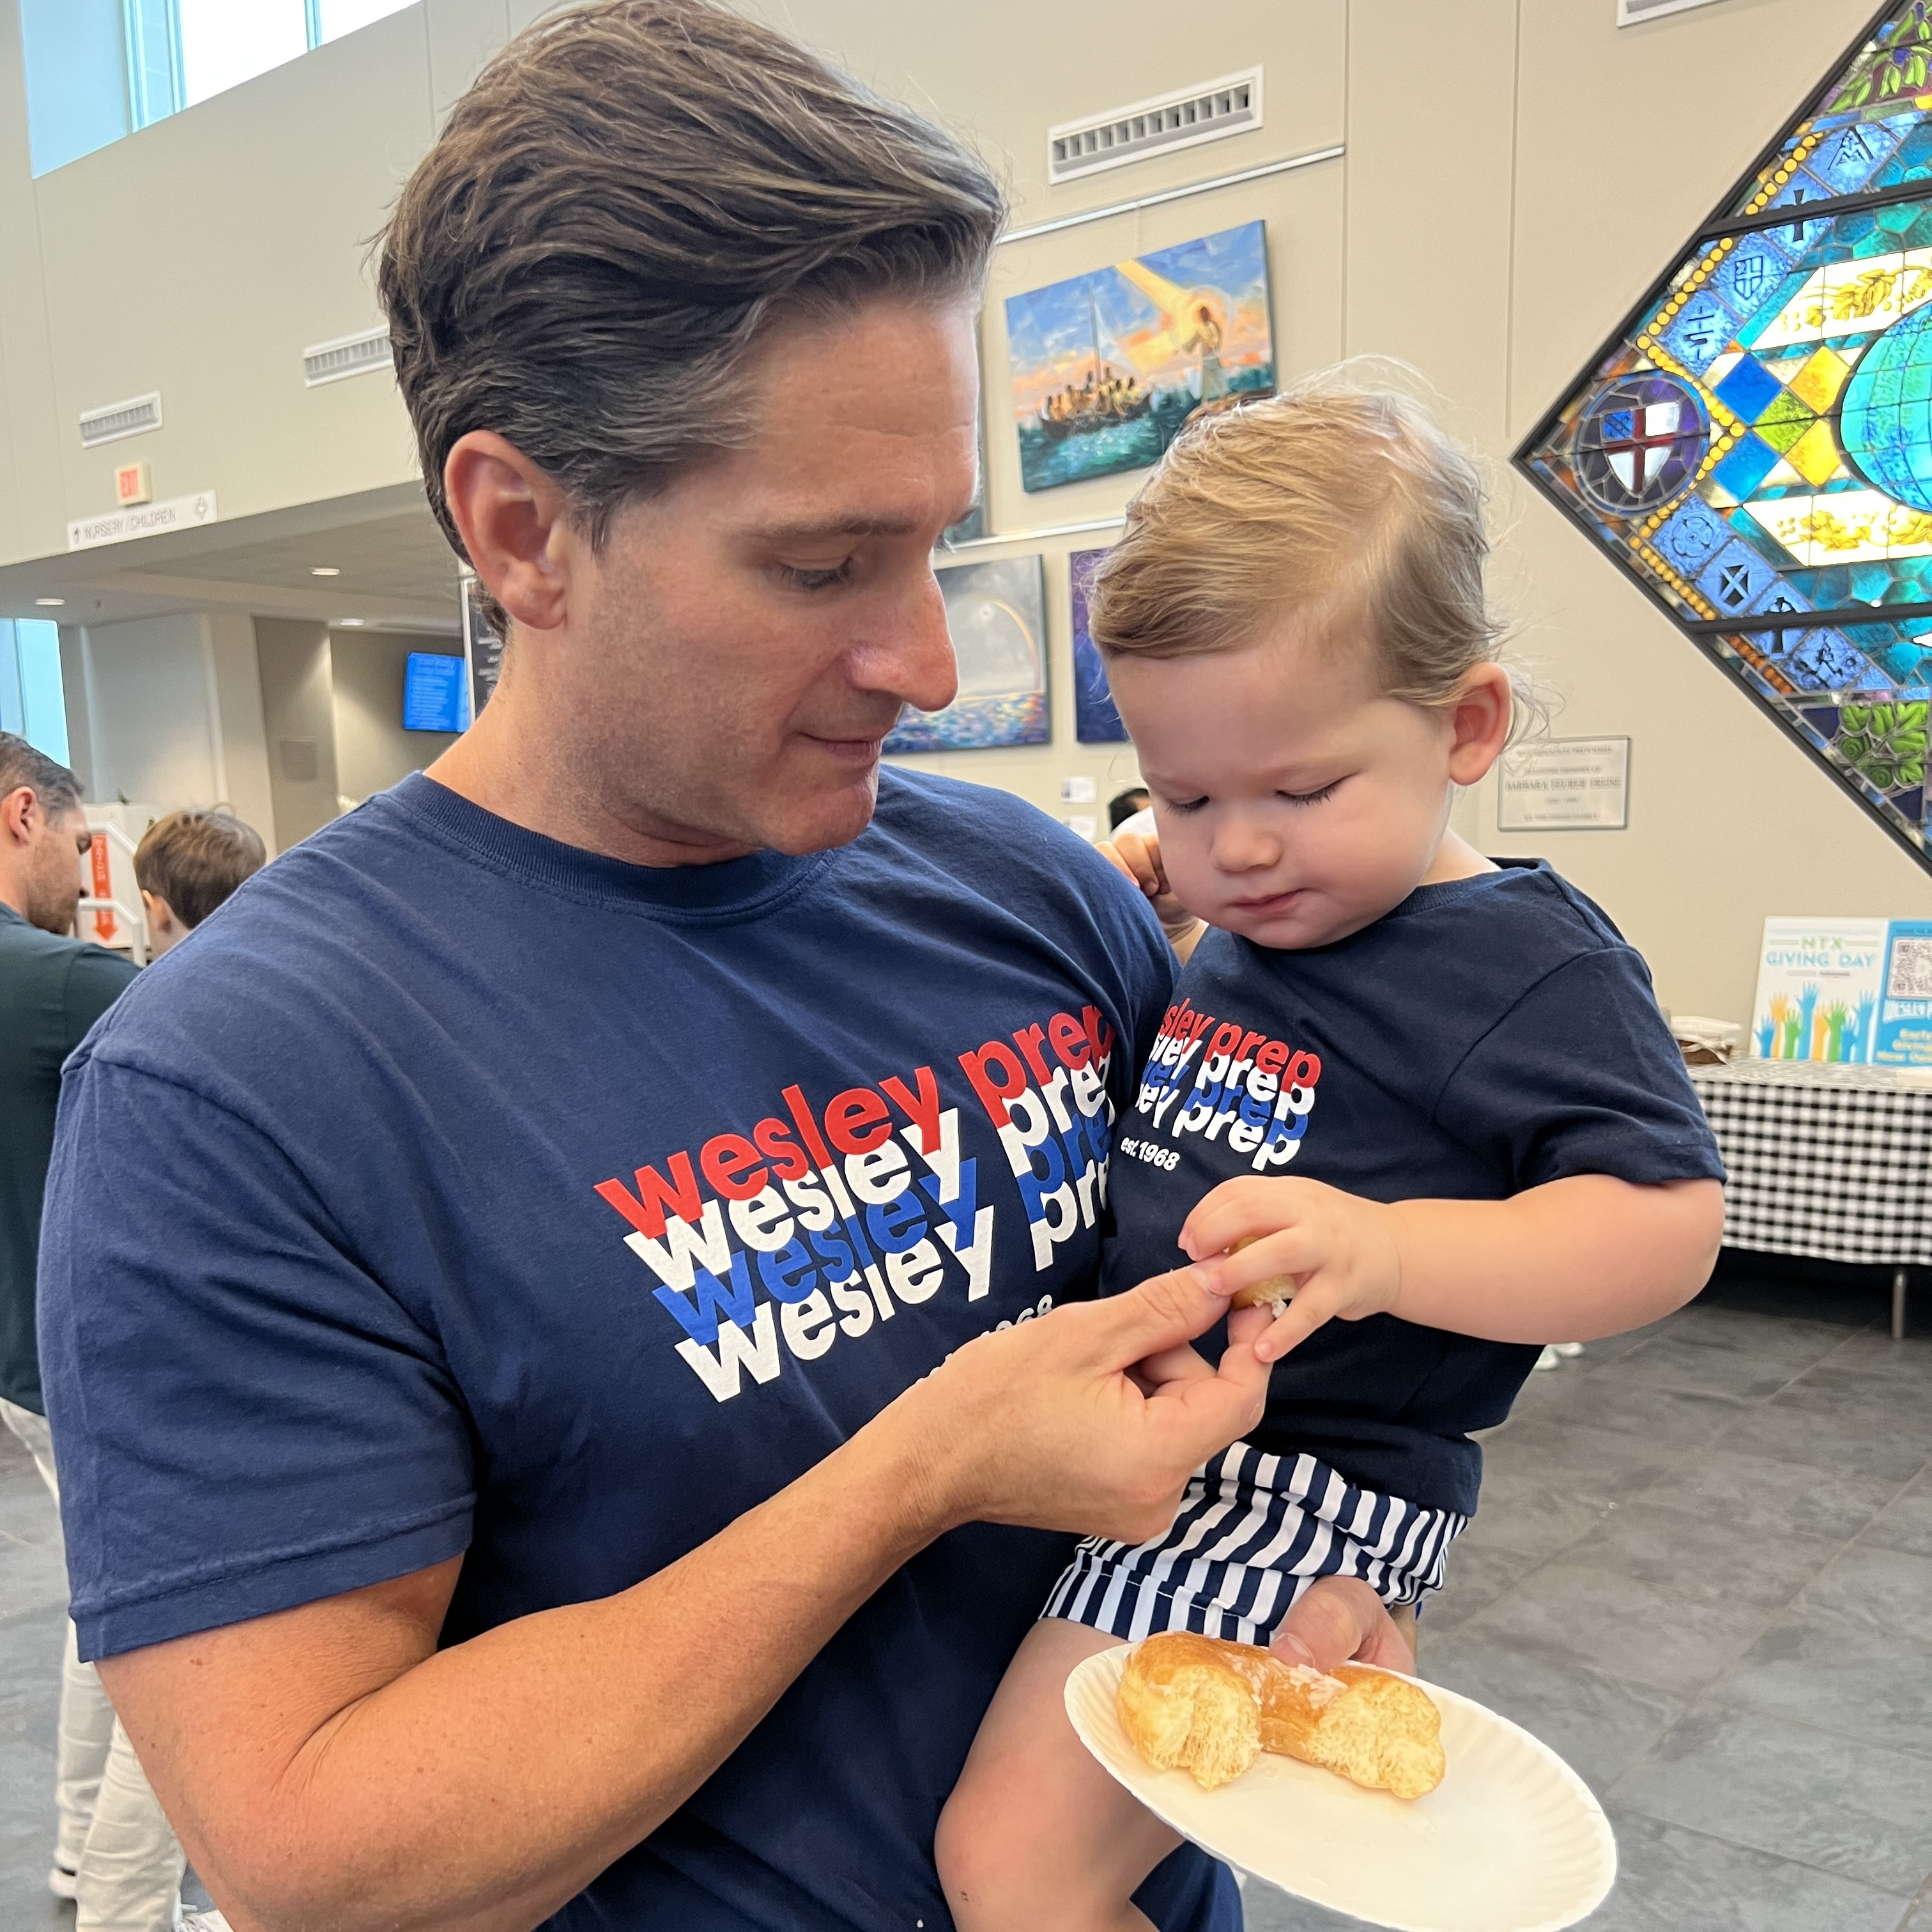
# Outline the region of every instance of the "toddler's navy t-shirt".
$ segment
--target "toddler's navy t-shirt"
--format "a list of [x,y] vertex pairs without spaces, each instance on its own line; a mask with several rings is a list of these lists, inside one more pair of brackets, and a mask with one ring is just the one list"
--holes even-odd
[[[653,871],[557,844],[415,776],[280,856],[139,981],[69,1063],[47,1200],[40,1329],[82,1653],[96,1658],[266,1613],[463,1557],[446,1644],[536,1611],[614,1594],[672,1563],[817,1463],[968,1339],[1096,1292],[1112,1127],[1172,992],[1172,956],[1139,895],[1083,843],[1019,800],[974,786],[886,771],[869,829],[838,850]],[[744,1742],[674,1816],[548,1921],[554,1932],[671,1927],[687,1932],[942,1932],[950,1922],[932,1866],[933,1828],[994,1687],[1072,1548],[1071,1538],[977,1525],[944,1536],[889,1579],[815,1658]],[[1190,1848],[1154,1874],[1141,1902],[1165,1932],[1232,1932],[1240,1908],[1229,1875]],[[710,1606],[721,1658],[743,1642],[741,1606],[724,1596]]]
[[[1370,1199],[1501,1199],[1563,1177],[1600,1174],[1639,1184],[1724,1176],[1717,1148],[1640,960],[1599,908],[1541,862],[1502,861],[1498,872],[1418,889],[1384,918],[1330,946],[1282,952],[1210,930],[1184,970],[1130,1112],[1120,1123],[1114,1192],[1118,1234],[1108,1243],[1106,1284],[1114,1292],[1184,1263],[1175,1238],[1197,1201],[1220,1181],[1247,1174],[1306,1177]],[[1468,1432],[1503,1420],[1539,1349],[1462,1336],[1383,1315],[1326,1324],[1274,1368],[1265,1419],[1249,1439],[1274,1454],[1311,1454],[1359,1486],[1469,1516],[1475,1509],[1481,1457]]]

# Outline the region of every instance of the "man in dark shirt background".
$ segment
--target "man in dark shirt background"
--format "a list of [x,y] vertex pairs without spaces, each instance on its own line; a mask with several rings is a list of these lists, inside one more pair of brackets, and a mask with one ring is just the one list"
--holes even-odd
[[[0,732],[0,1418],[28,1449],[50,1489],[58,1496],[35,1342],[35,1277],[43,1198],[64,1060],[136,974],[127,958],[72,936],[89,834],[74,774],[16,735]],[[56,1780],[58,1828],[50,1884],[58,1894],[80,1900],[81,1922],[164,1925],[172,1923],[182,1858],[91,1666],[80,1662],[70,1625],[62,1681]]]

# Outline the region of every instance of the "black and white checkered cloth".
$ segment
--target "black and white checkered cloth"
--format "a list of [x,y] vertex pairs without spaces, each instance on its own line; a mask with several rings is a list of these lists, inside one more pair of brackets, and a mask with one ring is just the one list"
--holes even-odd
[[1932,1266],[1932,1085],[1922,1076],[1872,1066],[1791,1061],[1749,1060],[1689,1070],[1729,1170],[1724,1243],[1730,1247],[1854,1263]]

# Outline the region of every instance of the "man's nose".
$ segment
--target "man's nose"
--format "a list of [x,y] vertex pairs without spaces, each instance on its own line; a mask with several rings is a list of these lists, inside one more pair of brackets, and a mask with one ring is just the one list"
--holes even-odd
[[873,643],[861,655],[854,671],[855,680],[864,688],[888,692],[923,712],[943,710],[957,694],[958,682],[956,658],[946,624],[945,604],[936,580],[927,572],[923,584],[914,586]]

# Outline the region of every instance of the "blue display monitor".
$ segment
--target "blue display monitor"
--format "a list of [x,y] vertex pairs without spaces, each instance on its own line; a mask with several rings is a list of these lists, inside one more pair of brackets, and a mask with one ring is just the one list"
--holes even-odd
[[413,652],[406,658],[404,692],[403,726],[406,730],[456,734],[466,729],[470,722],[465,686],[465,660],[462,656]]

